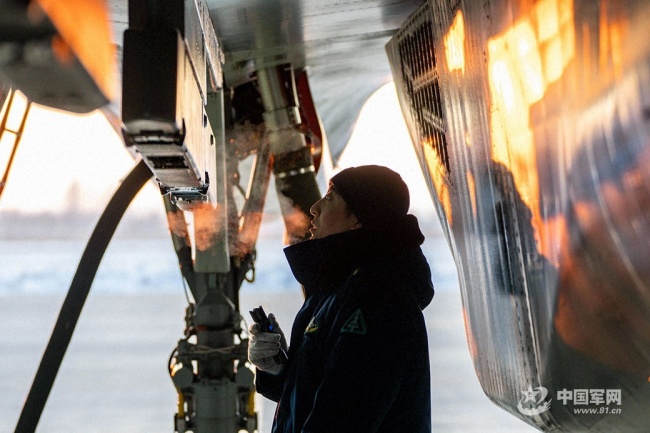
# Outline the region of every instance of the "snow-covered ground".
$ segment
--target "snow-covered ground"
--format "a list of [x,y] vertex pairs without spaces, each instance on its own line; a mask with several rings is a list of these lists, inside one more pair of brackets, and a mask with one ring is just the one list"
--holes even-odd
[[[186,302],[177,263],[170,240],[164,237],[134,239],[124,236],[113,240],[103,261],[37,430],[44,433],[172,432],[176,397],[166,366],[169,355],[182,334]],[[85,244],[83,240],[5,240],[0,240],[0,433],[12,432]],[[443,236],[435,231],[427,234],[424,250],[431,265],[436,296],[425,312],[428,327],[431,359],[433,430],[442,432],[522,433],[536,430],[493,405],[481,391],[466,345],[456,271]],[[288,329],[301,303],[300,290],[285,261],[276,231],[282,229],[279,221],[264,226],[259,240],[256,283],[245,283],[241,292],[241,310],[245,312],[260,303]],[[260,431],[269,433],[275,405],[259,396]]]
[[[91,294],[83,313],[37,431],[50,433],[173,432],[172,416],[175,411],[175,392],[166,370],[167,359],[176,342],[182,335],[185,299],[182,293],[166,294]],[[432,414],[433,430],[443,432],[521,433],[535,430],[493,405],[484,395],[477,381],[466,346],[459,293],[443,291],[437,294],[426,313],[430,345],[432,388]],[[0,433],[12,432],[63,299],[63,295],[4,295],[0,296],[0,345],[2,349],[0,375]],[[302,300],[299,290],[251,290],[241,292],[241,308],[243,312],[262,303],[287,329]],[[259,396],[260,431],[269,433],[275,404]]]

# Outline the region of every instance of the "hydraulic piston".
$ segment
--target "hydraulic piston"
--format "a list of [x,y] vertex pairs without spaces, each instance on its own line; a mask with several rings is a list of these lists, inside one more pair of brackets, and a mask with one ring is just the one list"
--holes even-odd
[[291,244],[305,239],[308,235],[310,217],[309,208],[321,197],[315,177],[315,170],[311,147],[307,146],[304,134],[300,130],[301,120],[293,68],[289,64],[257,70],[258,84],[265,110],[264,117],[273,160],[273,170],[277,192],[287,231],[288,241]]

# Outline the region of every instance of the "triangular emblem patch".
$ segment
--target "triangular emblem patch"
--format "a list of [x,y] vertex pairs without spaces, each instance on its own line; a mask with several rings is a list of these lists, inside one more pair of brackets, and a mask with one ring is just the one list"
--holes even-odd
[[351,315],[347,320],[341,329],[341,333],[347,332],[348,333],[353,333],[362,335],[366,335],[366,327],[365,323],[361,309],[359,309]]
[[307,334],[313,333],[317,331],[319,326],[318,321],[317,323],[316,317],[313,317],[307,327],[304,333]]

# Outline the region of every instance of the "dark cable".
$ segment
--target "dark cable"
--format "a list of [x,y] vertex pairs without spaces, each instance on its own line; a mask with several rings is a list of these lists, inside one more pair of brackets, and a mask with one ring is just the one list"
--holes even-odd
[[15,433],[33,433],[40,419],[41,415],[75,328],[99,265],[111,239],[122,217],[128,206],[139,191],[152,176],[151,172],[144,162],[140,161],[127,176],[112,197],[100,218],[89,240],[81,259],[61,309],[56,323],[48,344],[42,358],[16,427]]

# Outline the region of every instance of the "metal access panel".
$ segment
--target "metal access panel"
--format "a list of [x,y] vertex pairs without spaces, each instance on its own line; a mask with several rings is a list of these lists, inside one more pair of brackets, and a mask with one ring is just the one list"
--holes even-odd
[[[416,145],[416,152],[423,169],[428,166],[426,160],[431,159],[440,162],[432,166],[433,172],[428,171],[427,181],[430,191],[436,191],[431,179],[432,174],[449,186],[450,172],[447,135],[447,125],[441,99],[440,77],[437,62],[440,55],[435,45],[434,30],[434,11],[430,3],[425,2],[400,29],[387,45],[387,50],[401,106],[413,143],[422,143],[422,147]],[[444,209],[438,206],[438,214],[443,215]],[[439,206],[439,201],[433,200]]]
[[643,432],[650,423],[650,299],[650,169],[650,40],[646,37],[650,14],[648,1],[530,0],[428,0],[386,45],[402,110],[457,266],[469,349],[480,382],[488,397],[501,407],[540,430],[574,432]]
[[[122,114],[125,127],[125,135],[143,157],[164,189],[181,188],[197,190],[207,183],[205,179],[205,169],[189,149],[192,145],[192,140],[188,138],[188,127],[192,127],[196,124],[191,117],[187,118],[188,126],[183,111],[185,54],[183,40],[177,30],[171,29],[150,30],[128,29],[124,36],[124,66],[123,107]],[[195,102],[200,107],[204,106],[199,98]],[[200,151],[200,147],[195,145],[195,149]]]
[[[204,34],[198,7],[194,1],[161,2],[156,12],[149,11],[138,2],[131,2],[130,25],[124,35],[122,116],[126,143],[140,153],[155,176],[163,192],[172,194],[175,201],[208,201],[216,203],[216,187],[210,181],[210,173],[215,173],[216,160],[215,139],[207,112],[208,92],[217,90],[217,86],[223,84],[213,76],[220,71],[221,54],[209,54],[215,50],[216,36],[212,34],[213,43],[208,43],[209,36]],[[213,60],[219,64],[218,68],[212,65]]]

